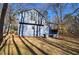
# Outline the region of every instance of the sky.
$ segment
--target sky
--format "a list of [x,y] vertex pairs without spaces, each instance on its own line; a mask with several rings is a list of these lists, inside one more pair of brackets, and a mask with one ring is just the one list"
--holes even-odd
[[[52,9],[52,4],[54,3],[25,3],[27,4],[23,3],[15,3],[17,4],[13,4],[13,8],[16,9],[18,6],[19,5],[21,6],[18,8],[22,8],[23,10],[23,8],[28,9],[36,8],[37,9],[47,10],[48,12],[48,19],[51,20],[55,15],[55,14]],[[70,5],[72,4],[68,4],[67,7],[66,7],[64,12],[63,13],[65,14],[74,12],[73,11],[73,10]],[[78,5],[76,6],[79,7],[79,4],[74,3],[74,4],[71,5],[74,7],[74,5]],[[76,7],[75,6],[75,8],[76,8]]]

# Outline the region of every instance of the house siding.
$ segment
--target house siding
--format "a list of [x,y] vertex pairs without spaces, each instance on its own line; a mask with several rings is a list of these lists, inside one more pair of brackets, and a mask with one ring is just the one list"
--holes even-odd
[[[19,15],[17,15],[17,18],[19,20],[19,22],[24,22],[25,23],[41,24],[45,26],[37,26],[37,25],[26,25],[26,24],[19,24],[19,26],[18,26],[19,28],[18,28],[18,33],[20,36],[43,36],[43,34],[46,34],[47,37],[49,35],[49,28],[48,28],[48,25],[46,25],[46,21],[45,20],[47,20],[47,14],[45,14],[45,13],[43,14],[45,17],[42,17],[36,10],[29,10],[29,11],[25,11],[25,12],[19,13]],[[45,18],[46,17],[46,18]]]

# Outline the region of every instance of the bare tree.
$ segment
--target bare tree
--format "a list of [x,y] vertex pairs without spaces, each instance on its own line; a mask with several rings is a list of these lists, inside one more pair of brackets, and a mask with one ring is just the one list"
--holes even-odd
[[0,46],[3,40],[3,29],[4,21],[6,13],[8,7],[8,3],[4,3],[3,6],[1,15],[0,22]]

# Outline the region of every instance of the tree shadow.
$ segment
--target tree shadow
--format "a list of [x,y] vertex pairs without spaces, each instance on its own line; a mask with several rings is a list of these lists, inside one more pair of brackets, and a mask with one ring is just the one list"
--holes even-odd
[[13,48],[11,48],[11,55],[13,55]]
[[39,48],[30,42],[23,36],[22,35],[23,39],[24,39],[30,44],[36,48],[44,54],[47,55],[49,54],[47,53],[42,50],[40,49],[42,48]]
[[4,50],[4,55],[6,55],[6,50],[5,52],[6,47],[5,45],[3,52]]
[[35,55],[36,55],[38,54],[34,52],[31,48],[32,47],[30,47],[24,42],[20,36],[19,37],[20,39],[25,46]]
[[[65,45],[64,48],[66,48],[72,51],[74,51],[79,54],[79,49],[74,48],[67,45]],[[69,42],[72,43],[79,45],[79,43],[67,40],[64,39],[63,41]],[[60,44],[59,43],[59,45],[60,45]],[[63,45],[62,44],[62,46],[63,46]]]
[[4,46],[5,48],[5,46],[7,42],[10,37],[6,39],[5,40],[3,44],[0,48],[0,52]]
[[12,34],[12,40],[18,53],[18,55],[21,55],[20,49],[18,47],[14,39],[14,36]]
[[71,49],[71,51],[67,49],[70,49],[66,47],[64,47],[64,46],[54,42],[49,41],[45,38],[39,37],[35,37],[42,41],[47,43],[60,49],[71,54],[76,55],[77,53],[70,52],[72,51]]
[[64,40],[64,41],[72,43],[79,45],[79,43],[77,42],[66,40]]
[[10,55],[10,47],[11,41],[9,39],[8,48],[8,55]]

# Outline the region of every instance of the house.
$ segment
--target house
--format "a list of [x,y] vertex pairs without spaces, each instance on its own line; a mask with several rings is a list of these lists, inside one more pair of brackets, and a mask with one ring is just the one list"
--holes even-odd
[[49,36],[49,27],[47,23],[47,18],[48,20],[47,15],[47,11],[34,9],[26,9],[28,10],[24,10],[17,12],[16,16],[18,21],[19,21],[18,30],[18,35],[23,36],[43,36],[45,34],[47,36]]

